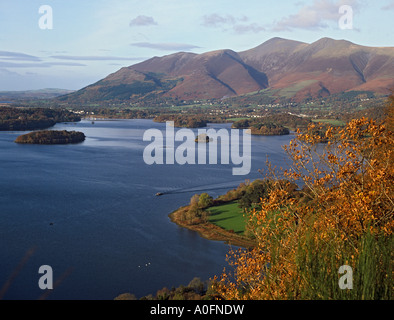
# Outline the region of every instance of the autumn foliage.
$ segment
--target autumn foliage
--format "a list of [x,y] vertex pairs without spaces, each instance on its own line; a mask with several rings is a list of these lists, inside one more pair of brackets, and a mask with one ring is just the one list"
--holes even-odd
[[[214,280],[215,289],[223,299],[392,299],[393,279],[393,239],[394,187],[393,144],[394,140],[393,125],[393,97],[391,97],[385,122],[380,123],[364,118],[351,120],[344,128],[325,128],[312,123],[306,131],[298,132],[295,139],[284,148],[291,161],[290,169],[278,171],[270,164],[267,176],[274,181],[287,181],[298,184],[304,197],[292,197],[283,183],[277,183],[267,198],[261,198],[261,206],[249,213],[248,218],[258,244],[254,249],[233,251],[228,256],[230,267]],[[341,265],[348,265],[353,268],[354,290],[341,290],[338,285],[339,274],[338,270]],[[326,142],[322,143],[322,131]]]

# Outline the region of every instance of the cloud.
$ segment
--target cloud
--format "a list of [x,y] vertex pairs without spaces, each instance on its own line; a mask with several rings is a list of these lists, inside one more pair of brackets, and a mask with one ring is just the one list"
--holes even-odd
[[247,33],[251,32],[256,33],[267,30],[263,26],[256,24],[258,23],[252,23],[247,25],[243,24],[239,24],[235,25],[234,26],[233,28],[235,32],[240,34],[243,33]]
[[331,0],[314,0],[312,5],[303,6],[296,14],[290,15],[284,18],[275,24],[272,31],[289,31],[292,29],[301,29],[318,30],[329,27],[329,22],[337,22],[341,15],[339,9],[341,5],[350,5],[354,11],[358,8],[358,0],[347,0],[345,1],[341,0],[334,2]]
[[179,43],[157,43],[143,42],[139,42],[137,43],[132,43],[131,46],[160,50],[165,51],[188,51],[193,49],[200,48],[200,47],[194,45]]
[[37,57],[30,55],[22,53],[17,52],[1,51],[0,52],[0,59],[4,60],[8,60],[27,61],[41,61],[41,59]]
[[61,55],[57,55],[49,56],[49,58],[60,60],[66,60],[64,61],[48,61],[48,58],[44,61],[40,58],[28,55],[21,53],[4,51],[0,51],[0,68],[16,68],[48,68],[57,66],[74,67],[84,67],[88,65],[80,62],[83,61],[125,61],[144,60],[144,58],[129,57],[107,56],[83,56]]
[[0,68],[46,68],[54,66],[87,66],[84,64],[72,62],[51,62],[43,61],[42,58],[18,52],[0,51]]
[[21,68],[40,67],[49,67],[48,65],[41,63],[17,63],[5,61],[0,61],[0,68]]
[[0,68],[46,68],[54,66],[87,66],[84,64],[77,63],[57,62],[53,62],[33,63],[17,63],[5,61],[0,61]]
[[47,63],[43,63],[43,65],[52,66],[88,66],[85,64],[78,63],[64,62],[45,62]]
[[20,74],[16,72],[10,71],[4,68],[0,67],[0,74],[6,76],[20,76]]
[[218,27],[224,28],[224,31],[227,31],[229,27],[233,32],[238,33],[245,33],[252,32],[257,33],[265,30],[264,27],[256,23],[249,23],[249,18],[245,16],[237,17],[230,15],[220,15],[216,13],[212,13],[214,14],[205,15],[201,18],[203,19],[202,25],[206,27],[213,28],[220,28]]
[[391,1],[390,3],[380,9],[384,10],[393,10],[394,8],[394,1]]
[[154,17],[143,16],[145,15],[140,15],[135,18],[129,23],[129,26],[133,27],[134,26],[144,26],[157,25],[157,22],[152,18]]
[[[210,27],[217,27],[225,25],[234,25],[237,21],[238,19],[231,15],[221,16],[218,14],[214,13],[212,14],[203,16],[203,26]],[[245,16],[244,18],[243,16],[242,21],[245,21]]]
[[126,61],[137,60],[141,60],[141,58],[129,57],[106,56],[78,56],[60,55],[56,55],[54,56],[50,56],[51,58],[63,60],[85,61],[109,61],[107,60],[114,61]]

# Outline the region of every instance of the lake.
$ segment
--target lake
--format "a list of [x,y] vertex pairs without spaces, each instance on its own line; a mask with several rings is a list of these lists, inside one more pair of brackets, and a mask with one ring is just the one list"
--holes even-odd
[[[252,171],[246,176],[232,176],[233,165],[178,165],[146,165],[143,159],[143,150],[150,142],[143,142],[143,134],[148,129],[154,128],[165,131],[165,124],[146,120],[84,121],[77,123],[59,123],[52,129],[61,130],[77,130],[83,132],[87,137],[84,143],[73,145],[19,145],[13,142],[22,132],[0,132],[0,288],[6,289],[2,299],[37,299],[46,293],[45,299],[101,300],[114,298],[121,293],[130,292],[139,297],[153,293],[165,286],[169,288],[188,284],[195,276],[205,280],[220,274],[227,265],[225,258],[230,246],[222,242],[203,239],[195,232],[179,227],[170,221],[167,214],[188,203],[193,194],[207,191],[214,198],[248,179],[252,180],[262,177],[258,170],[264,168],[267,155],[274,165],[286,167],[286,156],[281,146],[288,143],[295,136],[252,136]],[[52,266],[55,290],[44,291],[39,288],[38,281],[41,276],[38,272],[40,265]],[[213,129],[230,128],[230,124],[209,124]],[[154,196],[158,192],[164,192],[161,197]]]

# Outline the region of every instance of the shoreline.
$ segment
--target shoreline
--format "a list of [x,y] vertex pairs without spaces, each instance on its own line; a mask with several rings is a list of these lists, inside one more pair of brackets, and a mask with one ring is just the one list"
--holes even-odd
[[189,206],[190,205],[186,205],[177,209],[168,215],[171,221],[181,227],[186,228],[190,230],[195,231],[202,237],[208,240],[219,241],[225,242],[227,244],[242,247],[247,249],[252,248],[256,245],[255,241],[249,238],[229,231],[209,222],[203,221],[202,220],[192,224],[178,218],[183,212],[188,210]]

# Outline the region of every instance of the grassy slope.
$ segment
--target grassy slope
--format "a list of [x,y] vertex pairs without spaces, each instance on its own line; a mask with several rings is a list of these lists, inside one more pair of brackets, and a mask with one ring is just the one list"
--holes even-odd
[[229,203],[217,206],[211,207],[209,209],[210,213],[209,218],[209,222],[216,224],[218,226],[227,230],[232,230],[238,234],[243,234],[245,230],[245,219],[243,215],[242,209],[238,207],[238,203],[235,201]]
[[[210,210],[214,208],[219,211],[224,211],[217,215],[211,218],[218,220],[214,223],[210,221],[206,222],[190,223],[181,218],[184,212],[189,210],[189,206],[182,207],[176,210],[169,215],[171,221],[181,226],[197,232],[204,238],[211,240],[223,241],[230,244],[246,248],[251,248],[256,245],[255,241],[243,235],[243,228],[241,233],[236,233],[237,229],[239,231],[240,220],[232,219],[230,212],[235,210],[226,211],[222,208],[228,208],[226,203],[225,205],[212,207],[208,209]],[[217,224],[216,223],[224,222],[227,216],[227,220],[231,229],[227,229],[226,226],[222,227]],[[230,208],[235,209],[235,208],[239,209],[235,203]],[[240,213],[238,218],[243,218],[242,213]],[[229,230],[234,230],[234,232],[230,232]]]

